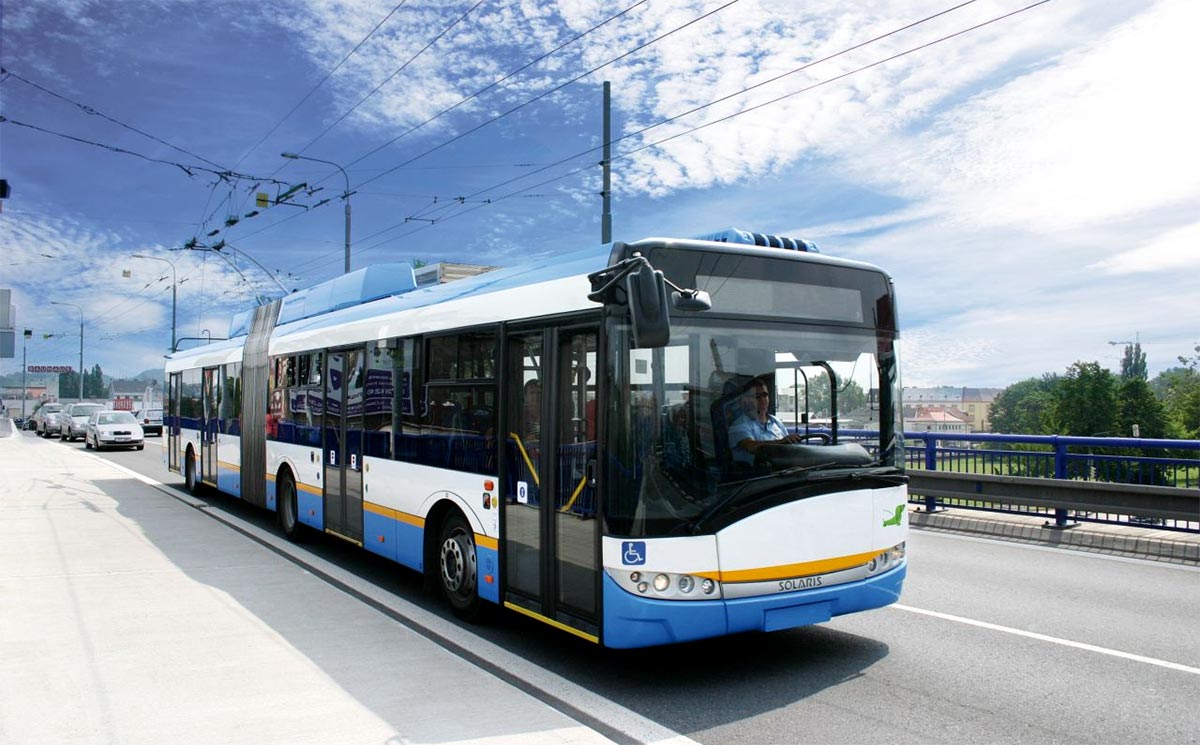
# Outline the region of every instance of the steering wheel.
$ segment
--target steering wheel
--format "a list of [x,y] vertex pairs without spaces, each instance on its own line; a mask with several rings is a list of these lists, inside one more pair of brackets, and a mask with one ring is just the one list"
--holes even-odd
[[815,440],[822,445],[828,445],[831,441],[831,437],[825,433],[808,433],[810,434],[800,435],[800,442],[804,443],[810,440]]

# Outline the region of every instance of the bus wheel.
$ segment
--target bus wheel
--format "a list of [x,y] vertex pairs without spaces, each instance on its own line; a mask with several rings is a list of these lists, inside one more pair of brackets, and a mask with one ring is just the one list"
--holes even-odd
[[464,620],[473,621],[480,615],[481,603],[477,590],[477,565],[474,537],[469,525],[459,512],[453,510],[443,521],[440,534],[438,561],[441,588],[455,615]]
[[190,448],[186,451],[185,462],[185,485],[188,492],[194,495],[198,493],[200,487],[193,450]]
[[288,540],[294,542],[301,542],[304,538],[304,525],[298,521],[298,506],[296,486],[294,480],[289,473],[285,473],[277,481],[277,514],[281,531]]

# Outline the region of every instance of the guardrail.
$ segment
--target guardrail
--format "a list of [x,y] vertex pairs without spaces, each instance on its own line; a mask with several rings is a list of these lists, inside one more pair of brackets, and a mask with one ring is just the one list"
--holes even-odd
[[[1196,533],[1200,531],[1200,441],[1129,438],[1050,436],[966,433],[905,432],[910,501],[924,505],[928,512],[947,507],[1035,515],[1053,519],[1052,527],[1067,528],[1079,522],[1114,523]],[[853,430],[840,433],[846,437],[870,436],[874,433]]]

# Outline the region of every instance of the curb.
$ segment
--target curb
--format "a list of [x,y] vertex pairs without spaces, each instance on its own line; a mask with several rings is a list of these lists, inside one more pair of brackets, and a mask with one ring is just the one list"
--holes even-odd
[[1022,542],[1180,564],[1200,565],[1200,541],[1180,540],[1162,536],[1166,532],[1133,528],[1082,525],[1064,530],[1045,527],[1042,519],[1025,517],[1015,521],[1012,516],[996,519],[958,514],[952,509],[931,513],[916,509],[909,509],[909,526],[921,529],[977,535]]

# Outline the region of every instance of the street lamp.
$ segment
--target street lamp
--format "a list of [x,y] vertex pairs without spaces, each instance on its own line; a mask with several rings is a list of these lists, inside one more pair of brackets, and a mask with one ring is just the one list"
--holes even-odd
[[345,180],[345,190],[344,194],[345,204],[345,232],[344,273],[349,273],[351,269],[350,257],[351,251],[351,212],[349,179],[345,170],[339,165],[331,161],[314,158],[290,152],[283,152],[280,156],[285,158],[312,161],[334,166],[341,172]]
[[172,270],[172,319],[171,348],[172,354],[175,350],[176,340],[177,277],[175,265],[169,259],[139,254],[131,255],[136,258],[164,261],[170,265]]
[[32,329],[24,329],[23,338],[22,377],[22,417],[23,423],[26,418],[26,401],[28,393],[26,378],[27,368],[27,342],[32,335]]
[[79,376],[79,401],[83,401],[83,376],[84,372],[83,363],[83,348],[84,344],[83,331],[83,310],[81,306],[72,303],[57,301],[49,301],[53,304],[67,306],[76,308],[79,312],[80,316],[80,344],[79,367],[80,371]]

